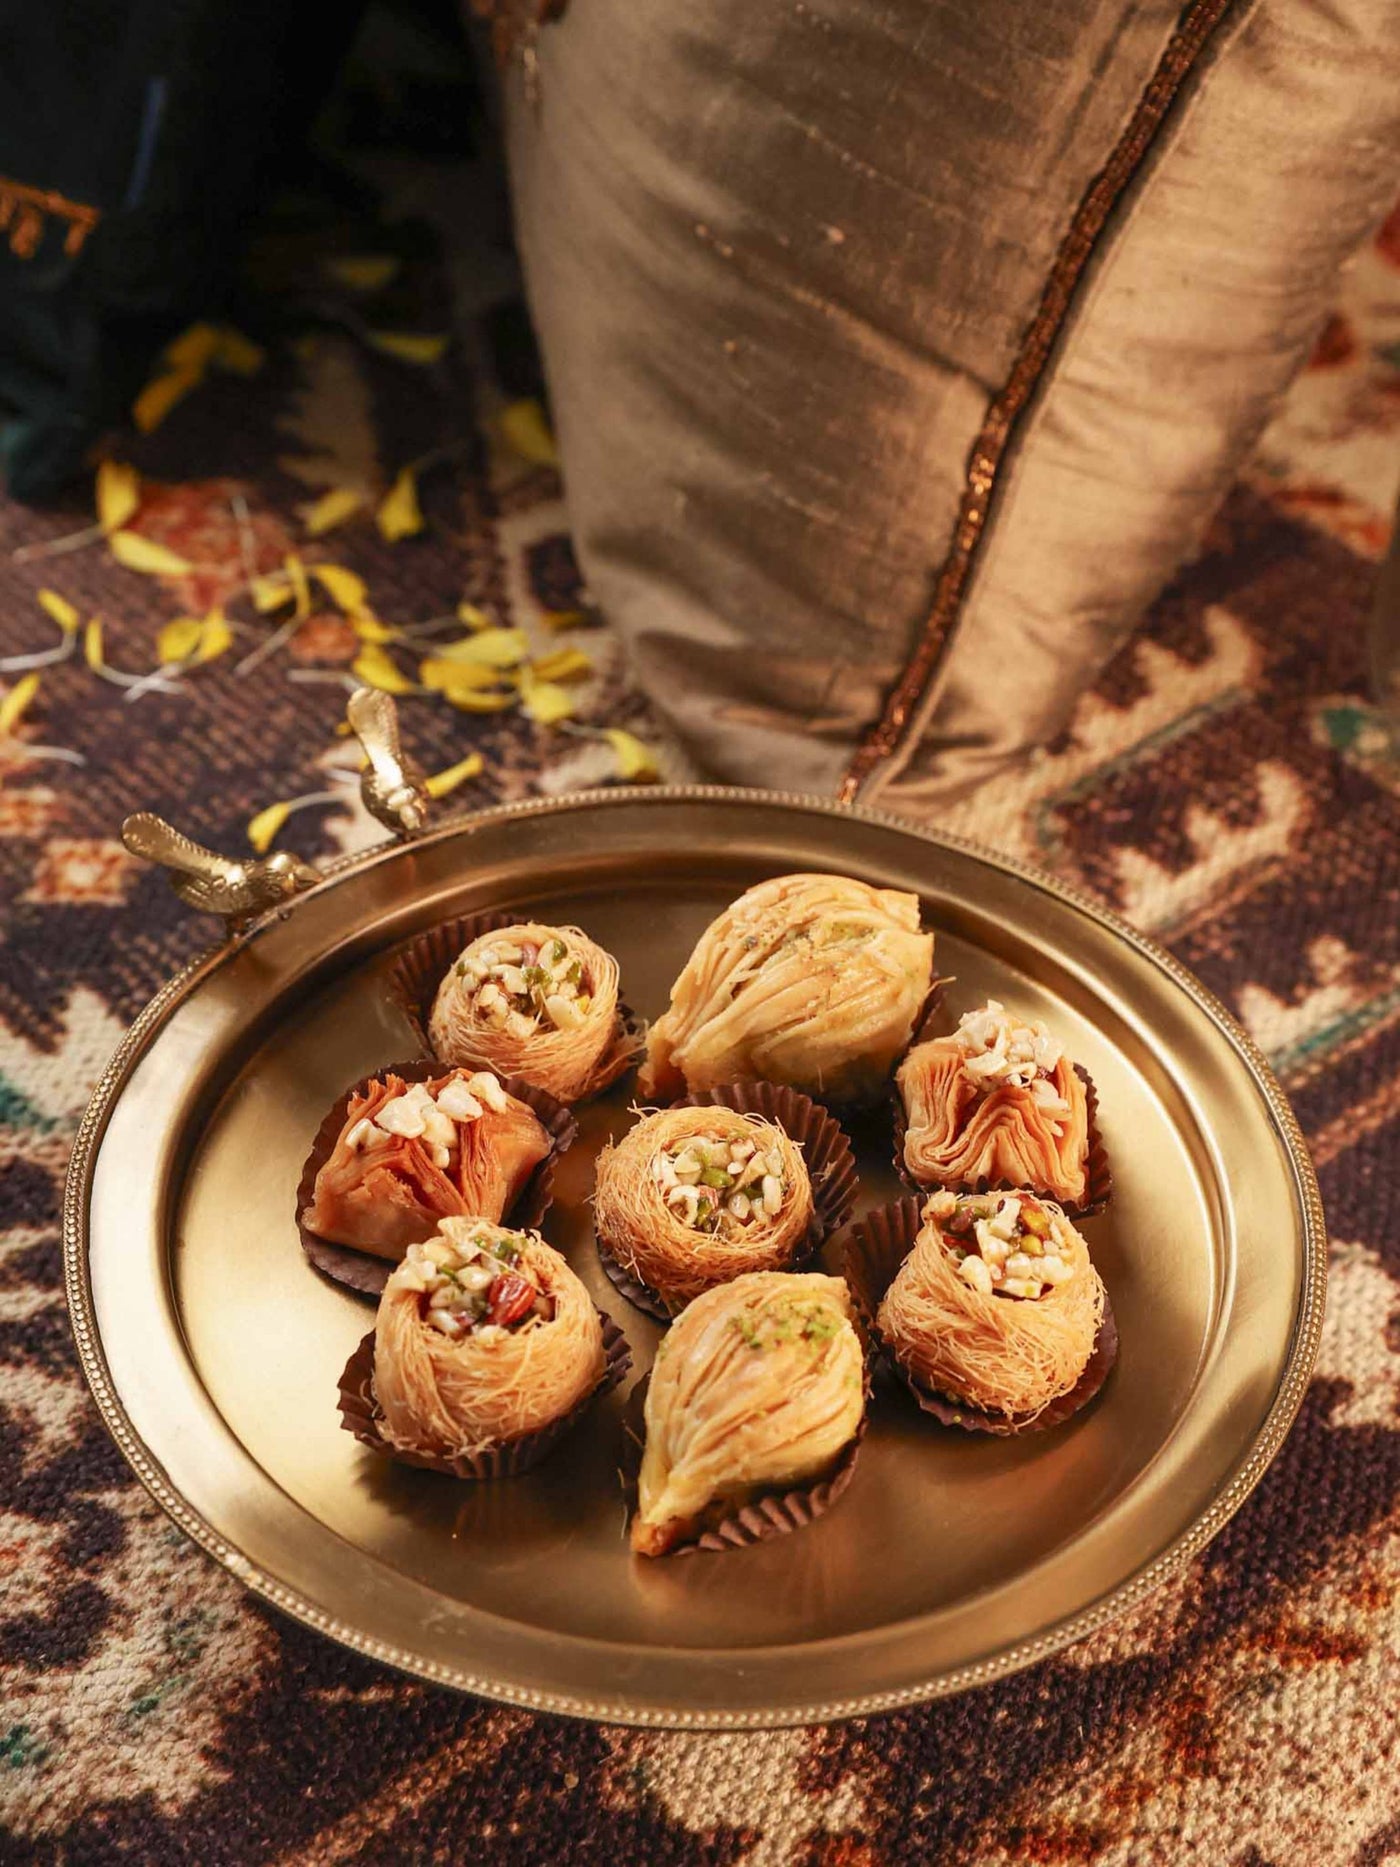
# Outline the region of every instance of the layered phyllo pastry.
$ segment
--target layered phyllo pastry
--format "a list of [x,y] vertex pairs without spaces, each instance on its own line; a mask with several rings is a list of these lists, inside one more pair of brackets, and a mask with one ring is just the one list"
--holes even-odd
[[995,999],[962,1017],[954,1034],[915,1045],[898,1069],[897,1086],[904,1110],[903,1167],[918,1185],[952,1187],[1026,1187],[1071,1207],[1082,1207],[1089,1199],[1090,1109],[1085,1080],[1044,1023],[1023,1021]]
[[454,1461],[527,1440],[572,1414],[605,1380],[606,1366],[602,1320],[583,1285],[562,1257],[533,1232],[518,1232],[475,1218],[451,1218],[425,1243],[413,1244],[387,1282],[380,1301],[373,1346],[373,1395],[382,1439],[393,1449]]
[[940,1190],[923,1203],[919,1230],[876,1310],[876,1330],[883,1345],[911,1383],[956,1404],[1019,1426],[1033,1425],[1051,1406],[1077,1390],[1095,1353],[1105,1316],[1106,1292],[1083,1239],[1058,1206],[1028,1193],[958,1194]]
[[645,1115],[616,1146],[605,1149],[598,1160],[594,1215],[598,1244],[620,1269],[656,1294],[673,1314],[704,1290],[748,1272],[785,1269],[814,1244],[812,1188],[801,1150],[778,1124],[724,1106],[690,1106]]
[[631,1062],[631,1048],[619,1002],[619,970],[614,958],[578,929],[522,922],[478,934],[459,952],[435,987],[426,1030],[433,1054],[450,1064],[524,1078],[566,1103],[592,1095]]
[[671,991],[669,1008],[651,1028],[640,1083],[644,1095],[666,1098],[746,1077],[791,1085],[819,1098],[846,1101],[877,1094],[909,1040],[931,986],[933,935],[920,930],[918,898],[837,875],[799,874],[775,878],[749,889],[705,930]]
[[701,1293],[685,1309],[659,1345],[645,1398],[645,1440],[638,1481],[638,1507],[631,1526],[631,1546],[640,1555],[657,1556],[694,1541],[761,1497],[806,1492],[809,1496],[851,1456],[861,1430],[866,1404],[863,1354],[845,1282],[825,1275],[755,1272]]
[[303,1229],[321,1239],[390,1260],[399,1260],[410,1246],[431,1239],[444,1219],[471,1216],[499,1220],[509,1211],[554,1146],[554,1138],[536,1110],[509,1092],[494,1072],[463,1069],[446,1070],[421,1081],[408,1081],[390,1070],[349,1092],[332,1146],[315,1175],[312,1196],[298,1216]]

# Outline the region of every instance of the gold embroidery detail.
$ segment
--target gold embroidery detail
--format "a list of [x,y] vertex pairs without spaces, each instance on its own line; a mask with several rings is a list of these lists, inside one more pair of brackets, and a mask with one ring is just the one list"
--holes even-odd
[[1137,173],[1181,87],[1193,71],[1234,0],[1198,0],[1185,11],[1115,148],[1079,203],[1046,280],[1041,299],[1003,385],[990,406],[970,454],[961,502],[950,548],[940,570],[923,630],[901,677],[887,697],[883,712],[854,754],[837,794],[842,802],[854,802],[878,769],[901,750],[956,624],[972,565],[982,538],[1000,467],[1019,421],[1029,405],[1072,304],[1077,287],[1112,210]]
[[64,252],[76,256],[101,217],[100,209],[71,201],[56,191],[40,189],[0,176],[0,231],[8,230],[10,249],[21,259],[32,258],[39,246],[48,216],[66,220],[68,224],[64,237]]

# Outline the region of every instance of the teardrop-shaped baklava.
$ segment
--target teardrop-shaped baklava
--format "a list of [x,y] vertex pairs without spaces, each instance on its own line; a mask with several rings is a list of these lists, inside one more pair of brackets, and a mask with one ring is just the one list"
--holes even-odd
[[686,1542],[761,1495],[815,1484],[831,1472],[859,1434],[865,1407],[863,1354],[844,1280],[814,1273],[757,1272],[706,1291],[689,1304],[660,1343],[645,1400],[645,1440],[630,1545],[639,1554],[657,1557]]
[[794,874],[768,880],[748,890],[705,930],[672,990],[669,1010],[651,1027],[640,1085],[644,1095],[666,1097],[747,1077],[792,1085],[820,1098],[851,1101],[877,1092],[909,1040],[931,984],[934,936],[921,930],[918,897],[837,875]]

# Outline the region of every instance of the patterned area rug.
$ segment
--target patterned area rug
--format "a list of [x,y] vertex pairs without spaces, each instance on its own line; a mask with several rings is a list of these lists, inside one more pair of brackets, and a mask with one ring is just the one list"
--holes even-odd
[[[108,1442],[82,1387],[63,1309],[58,1224],[64,1158],[85,1098],[126,1022],[208,933],[115,839],[124,812],[153,807],[217,847],[242,850],[248,820],[273,801],[330,792],[287,818],[278,842],[324,859],[378,835],[343,788],[345,667],[374,642],[364,616],[421,633],[377,644],[410,675],[424,645],[461,637],[460,601],[523,631],[532,661],[576,647],[563,720],[548,726],[521,709],[518,671],[498,712],[413,695],[402,704],[410,746],[436,772],[480,750],[483,768],[455,797],[482,802],[621,776],[605,726],[658,738],[579,589],[548,449],[532,428],[514,346],[485,341],[491,322],[463,314],[445,357],[411,361],[364,339],[390,317],[365,269],[313,332],[263,331],[268,357],[252,377],[209,368],[153,433],[118,450],[144,477],[126,529],[175,551],[185,568],[150,575],[122,566],[102,539],[53,550],[92,518],[90,504],[43,516],[0,505],[0,655],[38,653],[66,639],[36,600],[41,588],[104,620],[103,665],[149,672],[160,626],[225,605],[232,645],[161,692],[123,690],[75,656],[50,666],[0,757],[0,1189],[7,1228],[0,1266],[0,1570],[0,1817],[7,1862],[746,1862],[752,1867],[876,1867],[876,1863],[1219,1863],[1221,1867],[1358,1867],[1400,1856],[1400,1614],[1400,746],[1365,688],[1365,612],[1400,473],[1400,218],[1347,277],[1344,304],[1201,554],[1081,706],[1071,730],[1028,769],[980,794],[949,826],[1042,862],[1161,936],[1229,1002],[1273,1057],[1314,1145],[1333,1236],[1330,1308],[1318,1375],[1286,1448],[1248,1505],[1198,1562],[1129,1619],[1019,1678],[930,1708],[836,1728],[725,1736],[646,1734],[521,1715],[415,1684],[347,1654],[257,1605],[163,1519]],[[414,460],[424,528],[390,542],[365,511],[311,540],[297,508],[337,484],[383,496]],[[288,555],[353,571],[369,594],[346,607],[315,582],[300,618]],[[283,580],[284,606],[260,615],[243,589],[250,573]]]

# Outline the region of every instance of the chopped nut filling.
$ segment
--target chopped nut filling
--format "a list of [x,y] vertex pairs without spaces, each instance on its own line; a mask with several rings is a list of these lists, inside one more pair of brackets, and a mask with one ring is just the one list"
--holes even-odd
[[421,1317],[452,1340],[472,1336],[486,1343],[535,1320],[549,1320],[554,1314],[554,1301],[519,1264],[524,1238],[517,1234],[502,1234],[471,1221],[448,1221],[434,1239],[411,1245],[393,1276],[398,1287],[418,1291]]
[[436,1167],[448,1167],[457,1137],[457,1125],[477,1121],[488,1109],[499,1114],[510,1102],[498,1078],[488,1072],[478,1072],[466,1077],[454,1076],[434,1096],[426,1083],[414,1083],[402,1094],[385,1102],[372,1118],[361,1118],[346,1137],[348,1146],[357,1152],[373,1140],[376,1132],[411,1139],[421,1139]]
[[652,1174],[670,1211],[692,1230],[735,1238],[748,1224],[778,1215],[788,1190],[782,1154],[776,1146],[765,1150],[753,1139],[714,1140],[699,1136],[658,1152],[652,1160]]
[[1019,1194],[958,1195],[945,1191],[934,1194],[924,1205],[925,1216],[938,1222],[945,1248],[964,1282],[979,1293],[1031,1301],[1074,1276],[1074,1269],[1054,1247],[1050,1208],[1033,1198]]
[[1050,1080],[1062,1057],[1062,1047],[1041,1021],[1027,1022],[1010,1013],[999,1001],[990,1000],[986,1005],[961,1017],[956,1035],[964,1074],[985,1094],[1004,1084],[1029,1088],[1035,1101],[1052,1116],[1069,1114],[1069,1108]]
[[571,1029],[582,1023],[592,1004],[590,985],[581,960],[562,937],[556,936],[541,944],[489,938],[472,946],[456,963],[453,970],[483,1023],[520,1039],[541,1029]]

